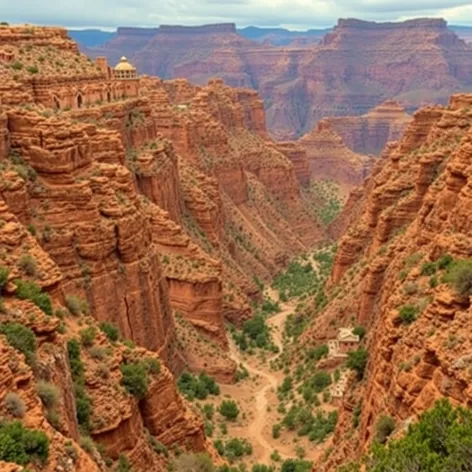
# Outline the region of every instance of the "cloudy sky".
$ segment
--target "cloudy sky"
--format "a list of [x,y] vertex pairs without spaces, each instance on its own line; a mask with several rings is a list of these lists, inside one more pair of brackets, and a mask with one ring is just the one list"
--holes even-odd
[[260,26],[280,26],[296,29],[331,26],[340,18],[352,17],[377,21],[400,20],[416,17],[444,17],[452,24],[472,24],[472,0],[79,0],[75,1],[27,0],[0,0],[0,21],[7,21],[11,23],[55,24],[70,27],[95,27],[114,28],[119,25],[128,26],[156,26],[160,24],[179,24],[190,25],[223,22],[234,22],[241,26],[253,25]]

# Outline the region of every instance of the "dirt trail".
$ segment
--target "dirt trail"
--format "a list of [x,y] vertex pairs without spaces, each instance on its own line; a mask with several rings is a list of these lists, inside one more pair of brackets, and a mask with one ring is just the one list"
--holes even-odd
[[[230,348],[230,355],[235,362],[243,364],[252,376],[258,376],[264,380],[254,394],[255,404],[255,414],[246,429],[253,443],[258,442],[264,453],[257,459],[262,463],[269,463],[271,453],[277,447],[273,442],[272,444],[263,436],[263,430],[266,425],[267,421],[269,403],[267,396],[271,389],[276,390],[278,386],[279,382],[276,376],[270,373],[270,368],[268,367],[261,369],[249,364],[243,357],[241,353],[231,341]],[[283,347],[282,336],[285,321],[289,314],[293,313],[294,309],[294,303],[281,303],[281,311],[267,320],[267,324],[270,326],[274,343],[278,347],[281,353]],[[279,451],[280,456],[284,459],[292,457]],[[276,358],[279,354],[276,354],[266,361],[267,367],[270,361]]]

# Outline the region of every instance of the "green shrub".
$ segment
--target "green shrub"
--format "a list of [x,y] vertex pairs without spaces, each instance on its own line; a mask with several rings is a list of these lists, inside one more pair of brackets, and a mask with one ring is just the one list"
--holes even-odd
[[150,445],[154,452],[155,452],[168,458],[169,454],[167,447],[159,441],[153,436],[149,434],[147,437],[148,443]]
[[25,69],[31,74],[37,74],[39,71],[38,67],[35,65],[31,66],[29,66]]
[[21,256],[18,262],[18,266],[29,276],[35,276],[37,272],[37,264],[35,259],[29,254],[23,254],[25,255]]
[[23,64],[21,62],[17,61],[16,61],[12,63],[11,66],[12,69],[18,71],[23,69]]
[[194,453],[184,453],[173,459],[169,466],[168,470],[172,472],[216,472],[216,471],[210,457],[206,454],[202,453],[192,454]]
[[179,390],[185,397],[191,401],[195,398],[202,400],[206,399],[210,395],[219,395],[220,389],[218,385],[212,377],[202,372],[198,377],[187,372],[183,372],[177,383]]
[[22,300],[30,300],[37,306],[46,314],[52,316],[53,313],[51,300],[47,294],[43,293],[41,288],[33,282],[29,282],[17,279],[15,281],[16,287],[16,291],[15,293],[16,297]]
[[220,455],[227,457],[230,462],[233,462],[235,459],[240,458],[246,455],[251,455],[253,451],[252,446],[246,439],[232,438],[225,442],[221,440],[217,440],[213,443],[216,449]]
[[438,281],[438,277],[437,279],[436,275],[432,275],[429,280],[429,284],[430,288],[435,288],[437,287],[439,282]]
[[45,463],[49,455],[49,440],[45,433],[41,431],[25,429],[21,422],[17,421],[0,423],[0,460],[15,463],[21,465],[25,465],[30,462],[38,460],[41,464]]
[[101,330],[107,337],[110,341],[114,342],[118,341],[120,335],[119,331],[117,327],[111,323],[107,322],[101,322],[99,326]]
[[425,276],[430,276],[436,273],[437,268],[435,263],[433,262],[428,261],[424,263],[421,270],[421,274]]
[[69,363],[73,380],[77,380],[83,377],[84,371],[83,363],[82,363],[80,355],[81,351],[80,344],[77,339],[70,339],[67,344]]
[[367,365],[368,357],[368,351],[361,347],[356,350],[357,351],[352,351],[348,353],[348,358],[346,364],[348,368],[356,371],[359,379],[363,379],[365,369]]
[[375,426],[375,439],[382,444],[386,442],[387,439],[395,429],[395,421],[389,416],[384,415],[380,417]]
[[400,270],[399,277],[400,281],[403,282],[405,281],[408,275],[408,271],[406,270],[402,270],[401,272]]
[[256,346],[260,348],[266,349],[270,347],[270,332],[265,320],[264,316],[260,314],[256,314],[253,318],[247,321],[243,325],[243,333],[250,339],[255,342]]
[[230,420],[235,420],[238,416],[240,412],[238,407],[235,401],[231,400],[224,400],[220,405],[218,409],[219,413],[226,418]]
[[225,447],[225,455],[230,461],[235,458],[239,458],[245,455],[251,455],[253,451],[252,446],[246,439],[232,438],[226,442]]
[[435,404],[434,408],[422,414],[418,422],[409,426],[407,433],[399,439],[390,440],[387,445],[374,444],[373,453],[368,462],[367,472],[402,471],[412,470],[430,472],[450,472],[469,471],[472,458],[472,412],[465,408],[453,408],[447,399],[442,399]]
[[74,383],[74,394],[76,401],[76,412],[77,420],[79,425],[83,431],[88,431],[90,428],[90,417],[92,413],[92,404],[90,399],[86,392],[83,382],[78,381]]
[[95,339],[97,335],[97,331],[95,327],[91,326],[88,327],[83,329],[79,331],[79,335],[81,340],[82,345],[85,347],[91,347],[94,343]]
[[356,326],[353,330],[353,334],[358,335],[361,340],[365,337],[366,331],[366,329],[362,326],[358,325],[360,326]]
[[275,440],[276,439],[280,437],[281,425],[279,424],[274,424],[272,427],[272,436]]
[[49,382],[42,380],[40,380],[37,385],[36,390],[38,395],[45,407],[49,409],[57,407],[59,403],[60,399],[60,393],[59,388],[55,385]]
[[3,266],[0,266],[0,293],[3,288],[8,282],[10,271],[7,267]]
[[409,324],[415,321],[417,317],[418,313],[418,307],[414,305],[405,305],[399,308],[399,316],[402,322],[406,324]]
[[73,295],[69,295],[65,297],[66,305],[69,311],[73,315],[78,316],[82,314],[89,314],[89,307],[87,302],[79,297]]
[[161,365],[159,360],[155,358],[151,357],[146,357],[143,362],[147,369],[148,373],[153,375],[157,375],[160,373],[161,369]]
[[72,378],[74,382],[74,394],[76,401],[76,414],[78,423],[83,431],[88,431],[90,426],[89,421],[92,410],[91,402],[86,392],[84,384],[84,367],[81,358],[81,349],[79,341],[76,339],[70,339],[67,344],[68,357]]
[[354,407],[353,411],[352,422],[354,428],[357,428],[359,425],[360,420],[360,416],[362,412],[362,401],[361,401]]
[[466,297],[472,296],[472,260],[461,260],[450,264],[446,275],[445,280],[448,284],[452,286],[459,295]]
[[8,413],[17,418],[21,418],[25,415],[26,411],[26,407],[24,402],[17,394],[13,392],[9,392],[5,397],[4,401],[6,409],[7,409]]
[[254,464],[252,467],[251,472],[275,472],[275,468],[274,467],[261,464]]
[[51,426],[57,430],[60,430],[61,425],[61,421],[60,416],[57,410],[52,409],[47,411],[45,416],[47,421],[49,422]]
[[131,472],[131,467],[128,460],[126,456],[122,454],[120,454],[118,458],[118,464],[116,469],[116,472]]
[[148,389],[148,375],[147,371],[145,367],[142,363],[133,363],[129,364],[121,365],[120,369],[122,374],[122,378],[121,383],[129,393],[139,399],[144,397],[147,393]]
[[312,462],[307,460],[301,459],[288,459],[283,462],[281,467],[280,472],[311,472],[312,468]]
[[310,384],[315,390],[318,393],[322,391],[328,386],[330,385],[332,381],[329,373],[323,371],[319,371],[309,380]]
[[23,353],[29,365],[34,365],[37,345],[36,342],[36,337],[33,331],[22,324],[16,323],[6,323],[0,326],[0,333],[5,335],[9,344],[9,345]]
[[443,270],[447,268],[453,263],[453,259],[452,256],[448,255],[443,255],[438,259],[437,264],[438,269]]
[[327,356],[329,352],[328,346],[326,345],[320,345],[319,347],[313,348],[310,349],[307,354],[309,359],[312,360],[316,362]]
[[214,413],[214,406],[210,404],[205,404],[202,410],[204,415],[206,419],[211,420],[212,420]]

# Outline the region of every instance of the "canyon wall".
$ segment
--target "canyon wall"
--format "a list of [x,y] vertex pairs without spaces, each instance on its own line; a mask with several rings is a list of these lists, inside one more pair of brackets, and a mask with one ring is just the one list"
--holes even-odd
[[[305,208],[299,185],[307,181],[306,155],[296,142],[277,145],[268,139],[262,101],[253,90],[229,88],[218,78],[202,88],[183,80],[167,81],[146,77],[121,82],[82,54],[62,29],[41,27],[0,27],[0,44],[9,54],[0,57],[0,67],[5,77],[0,88],[0,224],[1,265],[9,271],[2,292],[4,322],[20,323],[35,332],[41,370],[24,374],[0,391],[1,398],[15,392],[32,410],[34,421],[25,416],[24,425],[44,431],[51,440],[52,451],[44,470],[56,470],[60,463],[64,470],[107,470],[104,458],[115,463],[123,454],[135,470],[164,470],[169,459],[155,444],[214,454],[204,435],[202,421],[177,393],[174,377],[185,369],[212,374],[218,381],[233,382],[237,365],[229,358],[225,321],[239,325],[252,315],[251,302],[262,297],[253,275],[269,281],[289,260],[325,237],[327,232]],[[61,388],[59,423],[46,418],[34,389],[38,380],[52,381]],[[147,366],[147,390],[138,398],[127,390],[123,367],[130,365]],[[85,405],[77,395],[86,395],[90,409],[86,432],[101,447],[103,458],[93,446],[86,454],[79,444],[79,412]],[[125,91],[131,82],[137,93],[119,94],[104,100],[94,93],[108,86]],[[75,106],[53,99],[64,82],[70,88]],[[110,341],[100,329],[109,322],[120,332],[119,340]],[[81,338],[80,359],[71,360],[70,342]],[[31,283],[26,301],[20,298],[17,278]],[[202,34],[221,34],[221,26],[212,31],[204,30]],[[185,29],[173,34],[189,35]],[[22,64],[12,67],[12,59]]]
[[366,154],[379,155],[387,143],[400,140],[404,131],[412,119],[397,102],[391,101],[387,101],[376,107],[364,115],[328,118],[324,119],[321,123],[336,132],[342,139],[348,148],[357,153]]
[[340,135],[333,129],[331,124],[328,120],[324,120],[318,124],[316,128],[302,137],[298,142],[301,147],[305,150],[308,162],[309,171],[312,178],[321,180],[325,179],[334,181],[346,188],[352,188],[353,186],[360,185],[370,173],[374,161],[374,157],[356,153],[347,147]]
[[[417,112],[400,142],[390,145],[370,178],[353,195],[341,219],[347,219],[348,228],[340,239],[329,287],[331,294],[329,304],[305,335],[305,342],[321,342],[335,335],[337,329],[354,322],[368,329],[365,344],[369,354],[363,381],[352,379],[343,398],[333,451],[324,470],[331,470],[348,459],[358,459],[370,446],[376,433],[376,423],[382,415],[392,416],[398,433],[442,397],[449,398],[453,404],[471,405],[469,357],[470,300],[460,295],[443,277],[448,268],[442,261],[472,258],[470,232],[470,176],[472,171],[470,160],[472,115],[471,111],[472,97],[468,95],[452,96],[448,107],[428,107]],[[405,306],[412,306],[416,316],[407,322],[401,315]],[[353,409],[360,406],[359,427],[353,426]],[[340,220],[332,229],[341,231],[347,225]]]
[[[212,77],[221,77],[228,85],[252,87],[258,90],[266,105],[268,127],[273,137],[283,140],[293,139],[311,130],[320,119],[333,116],[363,115],[386,100],[394,98],[409,110],[413,110],[427,102],[446,103],[450,94],[470,87],[472,72],[472,49],[439,19],[420,19],[397,23],[374,23],[350,19],[343,20],[316,45],[287,46],[279,47],[250,40],[238,34],[230,24],[217,29],[213,26],[196,28],[160,27],[144,46],[140,45],[132,51],[126,51],[141,72],[168,78],[184,77],[196,84],[204,84]],[[122,51],[128,35],[131,39],[141,34],[139,29],[119,31],[118,36],[102,47],[88,51],[92,56],[105,55],[115,61]],[[381,147],[377,138],[370,138],[367,129],[355,144],[354,150],[363,153],[377,153]],[[367,147],[363,149],[357,148],[357,144],[364,141]]]

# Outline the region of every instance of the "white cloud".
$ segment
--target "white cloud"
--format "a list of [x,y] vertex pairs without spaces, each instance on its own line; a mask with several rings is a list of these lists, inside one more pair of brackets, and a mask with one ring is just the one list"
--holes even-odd
[[341,17],[354,17],[369,20],[385,21],[418,16],[442,16],[453,22],[472,23],[472,11],[471,0],[447,0],[448,6],[444,8],[445,0],[82,0],[78,2],[62,2],[58,3],[42,0],[0,0],[0,21],[8,21],[12,23],[24,22],[44,24],[57,24],[67,26],[90,26],[115,27],[120,25],[149,26],[156,26],[160,24],[185,24],[190,25],[221,22],[235,22],[240,26],[254,25],[265,26],[291,25],[300,28],[332,26]]

